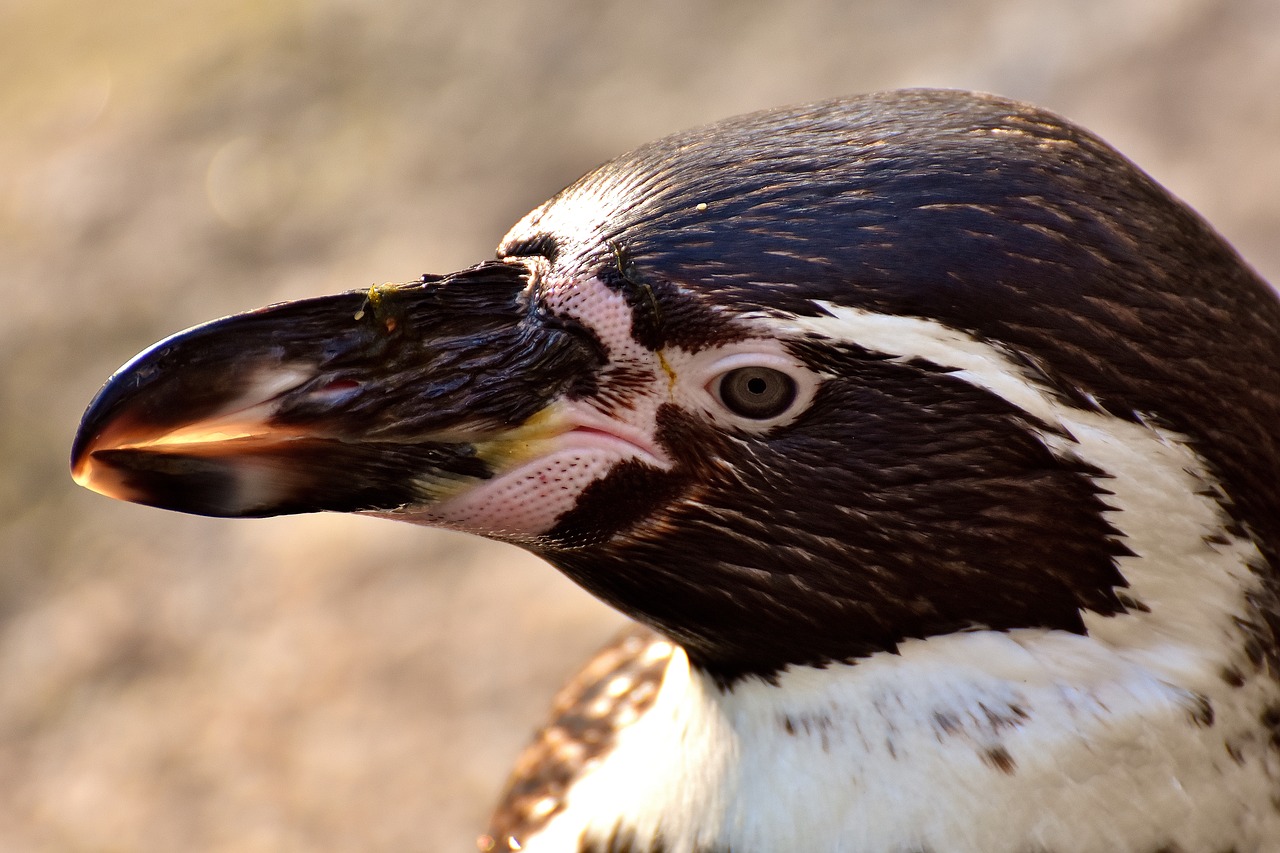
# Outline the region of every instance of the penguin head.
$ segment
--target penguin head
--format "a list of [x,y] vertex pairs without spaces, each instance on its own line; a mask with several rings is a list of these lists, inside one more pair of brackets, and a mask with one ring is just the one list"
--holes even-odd
[[[1151,608],[1132,588],[1130,570],[1167,531],[1195,516],[1207,533],[1249,547],[1253,576],[1268,575],[1279,539],[1280,306],[1269,289],[1202,220],[1096,137],[1053,115],[1013,101],[958,92],[912,90],[762,112],[664,138],[599,167],[523,218],[500,243],[497,259],[448,276],[268,307],[185,331],[149,349],[113,375],[86,412],[71,458],[77,481],[113,497],[207,515],[256,516],[325,510],[368,513],[506,539],[540,554],[602,599],[679,641],[694,662],[724,681],[895,650],[902,641],[979,628],[1088,631],[1090,622]],[[1161,493],[1189,494],[1186,512],[1160,513]]]

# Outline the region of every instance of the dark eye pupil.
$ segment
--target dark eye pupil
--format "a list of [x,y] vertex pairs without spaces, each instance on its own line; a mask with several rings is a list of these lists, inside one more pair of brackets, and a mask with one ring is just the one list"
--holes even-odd
[[771,368],[753,366],[730,370],[719,380],[718,391],[721,402],[729,409],[740,416],[761,420],[771,418],[781,414],[795,401],[796,387],[794,380],[786,374]]

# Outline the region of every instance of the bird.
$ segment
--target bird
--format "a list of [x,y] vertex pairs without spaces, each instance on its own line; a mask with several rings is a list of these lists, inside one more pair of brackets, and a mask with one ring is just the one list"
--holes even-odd
[[284,303],[213,321],[158,342],[113,374],[87,408],[71,451],[74,480],[109,497],[219,518],[347,511],[478,534],[528,549],[635,623],[567,685],[515,770],[479,849],[597,853],[761,853],[793,849],[850,853],[1217,853],[1280,849],[1280,299],[1203,219],[1100,138],[1054,113],[995,95],[915,88],[755,112],[664,137],[594,169],[516,223],[491,259],[455,273]]

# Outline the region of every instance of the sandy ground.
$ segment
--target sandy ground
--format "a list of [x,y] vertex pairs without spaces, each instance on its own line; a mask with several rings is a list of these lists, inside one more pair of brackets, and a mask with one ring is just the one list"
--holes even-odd
[[488,257],[506,227],[537,202],[608,156],[671,130],[758,107],[912,84],[986,89],[1047,104],[1098,131],[1207,216],[1269,280],[1280,281],[1280,7],[1276,0],[866,0],[862,2],[409,2],[207,0],[201,3],[125,0],[106,8],[72,0],[6,0],[0,17],[0,531],[0,851],[467,851],[511,760],[559,683],[621,620],[534,559],[505,547],[385,522],[334,516],[243,522],[198,519],[115,503],[72,486],[64,459],[81,409],[112,369],[153,340],[198,321],[259,304],[456,269]]

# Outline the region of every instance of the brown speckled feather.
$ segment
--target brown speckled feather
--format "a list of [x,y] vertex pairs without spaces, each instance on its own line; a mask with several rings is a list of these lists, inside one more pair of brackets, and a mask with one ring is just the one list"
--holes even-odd
[[490,823],[489,831],[476,841],[480,851],[519,851],[522,841],[563,809],[566,795],[571,785],[610,752],[617,732],[640,717],[654,702],[673,649],[671,643],[650,630],[637,625],[628,628],[601,650],[555,697],[549,722],[540,729],[518,760]]

